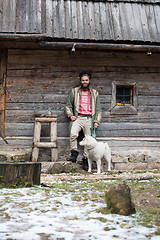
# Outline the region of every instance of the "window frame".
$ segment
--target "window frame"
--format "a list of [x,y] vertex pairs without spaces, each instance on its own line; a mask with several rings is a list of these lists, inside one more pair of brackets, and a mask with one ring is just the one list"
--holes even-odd
[[[137,111],[138,105],[138,98],[137,83],[135,82],[131,82],[117,81],[113,81],[112,84],[112,89],[111,106],[111,114],[128,115],[133,115],[137,114],[138,110]],[[130,104],[117,105],[116,100],[116,90],[118,86],[121,87],[131,87],[133,92],[131,93],[133,94],[132,98],[133,102]]]

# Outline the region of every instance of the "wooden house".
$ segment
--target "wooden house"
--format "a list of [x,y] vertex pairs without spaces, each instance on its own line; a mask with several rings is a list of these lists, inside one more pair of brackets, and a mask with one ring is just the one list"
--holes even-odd
[[[50,114],[57,116],[57,140],[59,160],[64,159],[69,152],[69,139],[68,120],[65,114],[66,99],[71,88],[79,85],[79,73],[86,70],[92,72],[92,84],[99,92],[101,101],[103,116],[98,133],[98,139],[108,142],[112,150],[114,163],[121,163],[121,168],[126,167],[125,163],[133,163],[137,161],[133,155],[138,156],[143,151],[138,161],[144,166],[157,167],[154,163],[159,164],[160,146],[160,20],[160,0],[86,0],[0,0],[0,126],[1,132],[10,144],[6,145],[0,138],[0,150],[32,149],[34,119],[37,114]],[[48,136],[48,126],[44,125],[41,133],[44,138]]]

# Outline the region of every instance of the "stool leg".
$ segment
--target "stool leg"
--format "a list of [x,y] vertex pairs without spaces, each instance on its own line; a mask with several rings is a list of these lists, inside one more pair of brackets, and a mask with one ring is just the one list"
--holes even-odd
[[[57,142],[57,122],[51,122],[50,125],[50,138],[51,142],[55,142],[53,141]],[[55,148],[51,148],[51,161],[53,162],[57,161],[58,157],[57,147]]]
[[39,153],[39,148],[35,147],[34,147],[32,151],[32,162],[37,162]]
[[[35,141],[36,142],[40,142],[41,128],[41,122],[35,122],[34,129],[33,144],[33,146],[34,146]],[[39,153],[39,148],[35,147],[34,147],[33,148],[32,153],[32,162],[37,162]]]

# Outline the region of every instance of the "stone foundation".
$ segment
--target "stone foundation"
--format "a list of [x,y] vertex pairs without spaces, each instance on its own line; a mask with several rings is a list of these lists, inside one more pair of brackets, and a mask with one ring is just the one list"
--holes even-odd
[[[143,150],[122,151],[116,152],[117,151],[112,151],[112,170],[139,170],[156,169],[160,169],[160,151],[155,151],[145,150],[141,149]],[[77,164],[73,164],[69,162],[66,161],[66,157],[70,154],[69,152],[66,154],[60,155],[60,152],[59,155],[58,162],[54,163],[51,162],[50,149],[42,149],[40,152],[39,158],[39,162],[42,162],[42,170],[43,172],[52,173],[69,172],[74,171],[81,171],[82,169],[82,150],[80,150],[80,154],[79,154]],[[28,148],[24,149],[19,149],[0,151],[0,162],[16,161],[19,162],[30,162],[31,160],[32,149],[31,148]],[[105,171],[107,170],[107,166],[103,163],[103,170]],[[93,169],[97,168],[95,163],[93,163],[93,164]]]

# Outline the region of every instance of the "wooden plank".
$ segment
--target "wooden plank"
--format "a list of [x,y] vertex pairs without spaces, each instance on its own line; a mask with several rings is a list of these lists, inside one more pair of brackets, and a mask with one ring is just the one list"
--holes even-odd
[[16,110],[26,110],[24,109],[29,110],[37,111],[54,110],[64,110],[65,108],[65,104],[61,104],[49,103],[7,103],[6,109],[9,110],[9,109],[11,110],[15,109]]
[[0,1],[0,32],[2,32],[3,26],[3,1]]
[[30,20],[31,18],[30,25],[30,29],[31,33],[33,33],[37,32],[37,15],[36,17],[37,9],[37,0],[30,0],[31,7],[30,5],[31,9],[30,7]]
[[109,25],[107,21],[109,19],[108,16],[108,10],[106,9],[106,5],[102,2],[98,3],[100,4],[100,21],[102,34],[102,38],[103,40],[105,39],[109,39],[110,37],[110,32]]
[[77,19],[76,4],[77,4],[76,1],[72,1],[71,7],[72,11],[71,9],[72,23],[72,36],[73,40],[75,37],[77,40],[78,36],[78,21],[77,23],[78,19]]
[[[120,53],[120,54],[115,52],[113,53],[107,52],[89,51],[85,51],[83,56],[80,52],[77,51],[75,55],[71,57],[68,51],[62,51],[60,55],[58,51],[46,51],[42,50],[38,51],[34,50],[36,54],[33,54],[33,51],[25,50],[24,52],[22,49],[22,52],[18,54],[16,52],[10,51],[12,54],[9,55],[9,64],[15,63],[15,61],[19,61],[20,66],[25,63],[26,64],[30,64],[29,66],[39,64],[40,66],[38,67],[42,67],[48,64],[49,66],[54,63],[58,63],[56,65],[65,57],[67,61],[71,59],[73,60],[82,58],[82,60],[89,59],[95,57],[99,60],[102,59],[106,61],[108,60],[107,65],[108,66],[110,66],[110,62],[116,66],[118,65],[116,59],[126,61],[123,63],[126,63],[128,68],[132,62],[132,66],[139,66],[140,62],[141,63],[141,67],[146,66],[144,65],[145,63],[148,68],[150,66],[157,67],[160,59],[160,55],[155,53],[154,52],[154,56],[152,56],[148,57],[147,54],[141,53]],[[40,58],[37,59],[38,55],[39,57],[43,56],[44,63]]]
[[46,10],[46,1],[44,1],[42,0],[41,3],[41,31],[43,34],[47,32],[46,30],[46,26],[47,22],[46,19],[47,19]]
[[16,3],[16,21],[15,25],[16,23],[15,28],[16,32],[21,32],[21,7],[22,1],[21,0],[17,0]]
[[76,8],[77,14],[78,29],[78,39],[84,39],[84,32],[83,28],[84,30],[83,17],[83,10],[82,1],[78,1],[77,4],[77,10]]
[[[124,36],[126,39],[125,35],[126,37],[125,33],[127,32],[127,35],[131,41],[139,39],[137,37],[137,31],[139,32],[140,26],[139,24],[138,29],[136,29],[136,27],[133,13],[133,9],[131,4],[126,3],[126,7],[125,9],[126,11],[122,14],[124,14],[126,19],[127,26],[127,28],[123,22],[122,23],[123,27],[121,28],[125,29]],[[137,14],[138,16],[138,13]]]
[[121,123],[117,124],[113,123],[102,123],[99,128],[98,131],[98,136],[127,136],[140,136],[146,136],[146,137],[150,136],[155,137],[159,137],[160,135],[160,130],[159,132],[160,125],[158,124],[152,124],[134,123]]
[[151,37],[149,32],[148,29],[148,23],[145,9],[145,5],[139,5],[139,11],[141,22],[141,30],[143,34],[143,40],[146,41],[151,41]]
[[159,37],[157,34],[157,26],[156,26],[157,24],[155,16],[154,7],[155,6],[150,5],[146,5],[146,14],[148,21],[148,28],[150,32],[152,42],[156,42],[159,41],[160,38]]
[[94,14],[95,22],[94,20],[95,24],[95,38],[96,40],[101,39],[102,39],[102,32],[101,28],[102,28],[101,24],[100,13],[100,3],[95,2],[93,3],[94,5]]
[[[105,61],[107,62],[107,66],[114,66],[121,67],[126,66],[130,67],[133,66],[137,66],[148,67],[146,66],[154,67],[158,67],[159,61],[158,56],[156,60],[155,59],[155,55],[152,55],[149,57],[143,53],[144,54],[131,54],[127,53],[123,54],[117,54],[113,55],[109,54],[106,54],[106,58],[105,56],[101,57],[97,52],[92,53],[91,51],[89,56],[89,51],[88,54],[86,54],[79,56],[77,53],[74,55],[69,56],[69,53],[64,59],[63,55],[55,56],[45,56],[42,62],[42,59],[36,59],[36,56],[26,55],[25,57],[17,56],[14,57],[13,55],[9,56],[9,64],[14,63],[14,65],[17,60],[20,64],[27,64],[35,66],[38,64],[42,67],[54,66],[71,66],[75,67],[80,65],[82,67],[89,66],[93,65],[92,66],[96,67],[97,65],[100,66],[105,66]],[[92,58],[96,57],[96,53],[97,53],[97,56],[96,61]],[[112,57],[114,56],[117,57],[117,58]]]
[[[31,136],[29,137],[33,136],[33,128],[34,124],[32,123],[6,123],[6,136],[21,136],[25,137]],[[68,123],[65,124],[61,123],[63,124],[58,124],[57,129],[57,135],[60,136],[69,136],[69,127]],[[41,137],[49,137],[49,130],[48,125],[44,125],[42,126]]]
[[59,8],[58,1],[57,0],[52,2],[53,10],[53,16],[54,30],[54,35],[52,36],[57,37],[59,37],[59,33],[60,35],[59,30],[59,21],[58,17],[59,11],[58,6]]
[[67,99],[66,95],[56,94],[46,94],[40,93],[35,95],[35,94],[28,93],[24,94],[15,94],[9,93],[11,94],[7,95],[7,102],[29,102],[27,103],[32,102],[48,102],[61,103],[65,103]]
[[20,27],[19,31],[22,32],[27,32],[27,28],[26,15],[26,0],[23,0],[21,4],[20,20]]
[[82,2],[83,8],[82,12],[83,10],[83,15],[84,27],[83,32],[84,30],[84,39],[89,39],[90,37],[89,30],[88,21],[89,23],[88,10],[88,2],[87,1],[84,1]]
[[111,3],[111,9],[110,7],[112,19],[112,23],[114,35],[114,39],[117,40],[121,40],[122,38],[121,28],[120,23],[120,17],[119,8],[119,4],[115,3]]
[[34,146],[38,148],[56,148],[56,142],[34,142]]
[[37,0],[37,13],[36,11],[37,20],[36,21],[37,25],[36,30],[37,28],[36,32],[38,33],[42,33],[42,14],[41,9],[42,1],[44,0]]
[[156,105],[158,106],[140,106],[138,107],[138,111],[140,111],[140,112],[148,114],[148,113],[153,112],[155,113],[160,111],[160,106]]
[[95,39],[95,26],[94,11],[94,7],[93,2],[89,1],[88,4],[88,19],[89,31],[90,39]]
[[[51,58],[55,57],[57,58],[58,56],[62,58],[65,57],[71,58],[70,57],[70,52],[66,51],[61,51],[61,55],[59,55],[59,51],[57,50],[34,50],[34,53],[33,50],[25,49],[9,49],[9,54],[11,57],[15,56],[18,60],[21,56],[22,57],[25,59],[24,57],[28,57],[31,56],[36,58],[38,56],[43,56],[46,60],[46,57]],[[148,59],[152,59],[152,55],[151,57],[146,56],[148,55],[143,53],[145,52],[124,52],[118,53],[120,52],[101,51],[89,51],[85,50],[84,52],[84,56],[82,57],[89,58],[96,56],[99,58],[108,58],[108,60],[118,57],[119,59],[122,55],[123,59],[126,56],[131,59],[139,59],[139,58],[144,60],[144,58],[146,62]],[[83,56],[82,55],[81,52],[77,51],[74,57],[74,58],[78,58]],[[159,61],[160,57],[159,53],[154,53],[154,60],[156,56],[157,61],[158,59]]]
[[56,122],[51,122],[50,125],[50,134],[51,142],[56,142],[57,140],[57,122],[55,121]]
[[9,4],[10,1],[9,0],[5,0],[5,2],[3,2],[3,21],[2,19],[3,24],[2,28],[2,32],[8,32],[10,22],[9,19],[10,21],[9,15],[10,11],[9,10],[10,2]]
[[[6,122],[10,123],[13,122],[19,122],[23,123],[28,122],[34,122],[35,116],[40,115],[46,115],[48,114],[48,110],[40,110],[42,111],[36,110],[30,110],[24,109],[26,110],[6,110]],[[58,122],[67,122],[68,120],[64,111],[65,110],[59,110],[59,111],[50,109],[52,110],[51,111],[52,115],[57,115]]]
[[[50,125],[50,136],[51,142],[53,142],[57,143],[57,122],[51,122]],[[51,158],[52,162],[53,162],[57,161],[58,157],[58,151],[56,147],[57,147],[55,143],[55,148],[54,146],[51,150]]]
[[160,105],[160,97],[158,96],[139,96],[138,98],[138,102],[140,106],[155,106]]
[[6,92],[6,83],[7,67],[7,51],[6,49],[2,49],[1,51],[0,49],[0,129],[1,133],[5,136],[5,114],[6,106],[5,104],[6,100],[5,96]]
[[134,39],[143,41],[143,35],[141,30],[140,32],[141,26],[141,21],[139,11],[139,4],[134,4],[136,5],[131,5],[132,9],[133,18],[134,28],[132,29],[133,33]]
[[64,1],[58,1],[58,11],[59,25],[59,37],[64,38],[66,34],[65,31],[65,12],[64,5]]
[[[53,122],[57,122],[57,118],[55,117],[51,117],[47,116],[49,117],[37,117],[36,116],[35,121],[40,122],[49,122],[49,123]],[[55,125],[55,124],[54,123],[54,125]]]
[[33,142],[40,142],[41,130],[41,123],[39,122],[35,122],[34,125],[34,131],[33,138]]
[[121,26],[122,36],[124,40],[126,40],[130,38],[130,32],[129,25],[126,13],[127,11],[127,4],[125,3],[121,3],[120,5],[119,3],[119,8],[121,19]]
[[[120,123],[101,123],[98,129],[98,136],[105,137],[143,137],[160,137],[160,124],[158,123],[149,124],[141,123],[122,123],[118,122]],[[32,124],[28,123],[22,124],[24,123],[6,123],[6,135],[9,136],[32,136],[33,132],[33,122]],[[57,136],[60,137],[68,137],[69,135],[68,123],[58,123],[57,130]],[[42,131],[42,136],[49,136],[49,131],[47,125],[45,129],[45,126]]]
[[71,14],[71,2],[72,1],[68,0],[64,2],[65,4],[65,15],[66,29],[65,34],[66,38],[70,38],[71,40],[72,36],[72,23],[71,19],[72,21]]
[[46,3],[46,30],[47,36],[52,36],[53,32],[54,30],[55,32],[55,26],[54,29],[51,28],[53,28],[54,14],[53,8],[52,3],[54,3],[57,1],[47,0]]
[[153,6],[154,8],[154,13],[156,25],[157,31],[157,38],[160,39],[160,27],[159,20],[160,6],[158,5]]
[[16,1],[12,0],[10,2],[10,19],[9,17],[10,21],[10,25],[9,23],[10,27],[10,30],[8,31],[13,32],[15,32],[16,26]]

